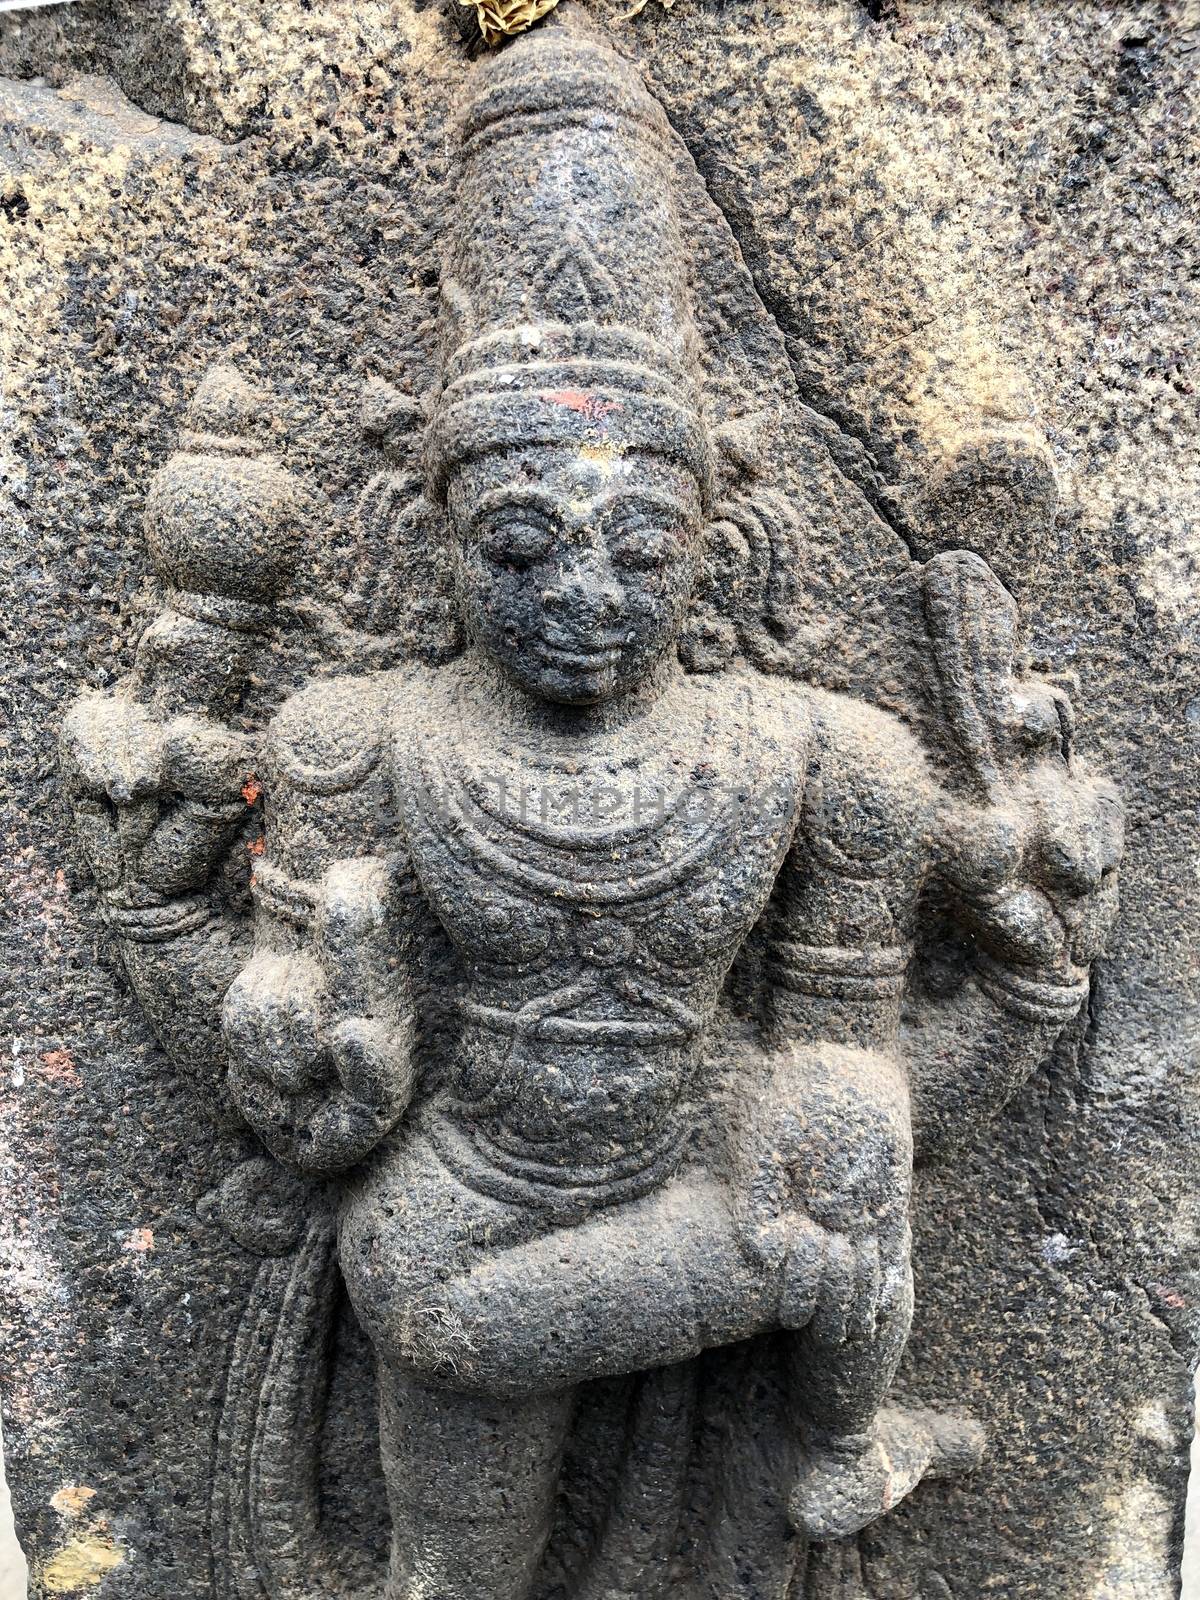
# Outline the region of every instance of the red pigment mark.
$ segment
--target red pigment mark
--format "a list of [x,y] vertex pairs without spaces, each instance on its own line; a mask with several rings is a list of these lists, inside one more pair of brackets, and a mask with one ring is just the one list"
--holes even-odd
[[1187,1303],[1186,1298],[1176,1290],[1162,1284],[1153,1283],[1149,1285],[1161,1303],[1172,1309],[1179,1310],[1185,1308]]
[[153,1231],[147,1227],[141,1227],[131,1231],[122,1246],[125,1250],[134,1253],[148,1253],[154,1251],[155,1243]]
[[63,1048],[41,1053],[40,1059],[46,1076],[53,1081],[73,1087],[79,1086],[81,1080],[77,1068],[69,1052]]
[[603,400],[589,392],[575,389],[564,389],[547,392],[545,397],[551,401],[577,412],[591,422],[602,422],[608,414],[623,410],[622,402],[614,400]]
[[242,787],[241,793],[248,805],[253,805],[263,793],[263,787],[255,774],[251,773]]
[[254,856],[260,856],[264,853],[265,847],[265,838],[261,835],[248,843],[246,847],[249,853]]

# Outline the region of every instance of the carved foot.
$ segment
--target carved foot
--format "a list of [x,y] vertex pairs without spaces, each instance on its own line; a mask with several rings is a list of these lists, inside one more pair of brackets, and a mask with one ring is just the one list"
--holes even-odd
[[792,1522],[810,1541],[821,1542],[851,1536],[890,1510],[926,1477],[944,1477],[971,1470],[980,1463],[985,1447],[985,1435],[979,1424],[964,1416],[892,1409],[881,1411],[871,1431],[810,1441],[806,1464],[792,1494],[790,1507]]

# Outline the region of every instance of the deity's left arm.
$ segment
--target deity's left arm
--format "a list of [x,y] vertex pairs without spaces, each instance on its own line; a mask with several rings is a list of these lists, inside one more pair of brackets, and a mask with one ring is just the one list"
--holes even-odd
[[[1054,747],[1034,750],[987,799],[965,797],[938,782],[913,735],[893,718],[848,700],[817,697],[812,764],[796,839],[781,876],[770,943],[769,1032],[776,1081],[786,1071],[810,1125],[827,1107],[832,1150],[855,1146],[854,1121],[881,1122],[885,1108],[912,1125],[917,1160],[953,1147],[1002,1106],[1046,1057],[1088,997],[1090,964],[1104,945],[1116,906],[1116,868],[1121,842],[1120,807],[1110,786]],[[931,935],[935,918],[967,954],[966,969],[940,998],[914,980],[913,959],[918,935]],[[846,1193],[830,1213],[830,1195],[811,1194],[815,1220],[854,1227]]]
[[931,785],[920,747],[903,726],[870,706],[814,692],[809,701],[812,734],[799,817],[765,922],[764,1029],[761,1050],[742,1069],[762,1081],[738,1099],[749,1108],[743,1124],[732,1129],[735,1188],[748,1237],[760,1253],[786,1255],[801,1217],[851,1242],[872,1238],[884,1225],[893,1233],[904,1229],[912,1159],[908,1078],[900,1050],[901,1001],[912,949],[918,900],[927,867]]
[[919,1161],[945,1156],[965,1143],[1043,1063],[1089,999],[1093,962],[1103,951],[1118,908],[1117,870],[1123,839],[1122,808],[1110,783],[1089,773],[1076,759],[1047,752],[1010,780],[989,806],[943,794],[939,811],[931,904],[954,938],[963,968],[936,993],[930,984],[910,991],[901,1034],[913,1081],[917,1157]]
[[779,878],[768,919],[767,1025],[772,1044],[819,1050],[829,1046],[862,1053],[895,1056],[898,1050],[900,1003],[915,936],[917,904],[928,871],[934,787],[922,751],[910,732],[897,720],[862,703],[832,695],[812,695],[812,742],[796,833]]
[[931,654],[940,689],[945,785],[937,790],[928,901],[932,934],[950,933],[942,948],[957,952],[958,962],[944,963],[940,982],[913,984],[906,1004],[904,1035],[913,1078],[918,1159],[926,1159],[957,1147],[1037,1069],[1089,996],[1092,964],[1105,947],[1118,907],[1117,871],[1123,847],[1123,810],[1117,790],[1076,749],[1074,709],[1061,683],[1027,672],[1018,649],[1016,604],[978,556],[950,551],[927,564],[922,577]]

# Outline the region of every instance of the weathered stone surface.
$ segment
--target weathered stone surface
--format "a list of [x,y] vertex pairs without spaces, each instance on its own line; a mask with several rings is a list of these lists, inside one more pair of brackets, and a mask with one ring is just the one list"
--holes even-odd
[[[536,128],[510,139],[511,163],[462,177],[451,105],[463,104],[474,49],[455,16],[405,0],[86,4],[0,19],[0,259],[7,303],[1,511],[13,715],[4,764],[15,802],[4,851],[12,913],[2,949],[14,1018],[5,1131],[0,1393],[18,1524],[31,1557],[35,1593],[124,1599],[372,1593],[390,1537],[369,1341],[346,1302],[334,1302],[324,1216],[245,1129],[288,1157],[289,1126],[253,1095],[253,1051],[228,1091],[219,1036],[220,996],[247,953],[244,873],[221,880],[229,944],[199,1000],[163,982],[159,944],[127,944],[123,963],[72,833],[56,739],[81,688],[111,692],[163,604],[163,576],[185,607],[139,653],[131,748],[180,710],[219,705],[257,757],[261,730],[285,700],[277,741],[311,772],[341,768],[384,726],[360,679],[403,658],[428,709],[461,669],[436,512],[412,507],[448,488],[452,519],[496,489],[494,456],[521,436],[526,459],[559,499],[556,441],[520,409],[463,421],[435,409],[442,376],[462,340],[506,321],[505,296],[531,291],[578,321],[578,296],[628,297],[627,324],[659,293],[679,344],[670,451],[662,413],[646,450],[658,492],[698,498],[714,470],[724,491],[758,485],[707,557],[706,610],[691,615],[693,668],[733,648],[759,687],[709,750],[686,742],[701,692],[727,707],[722,675],[692,673],[656,748],[717,761],[730,740],[796,738],[815,697],[863,718],[866,802],[835,792],[826,812],[840,828],[884,789],[878,760],[925,744],[939,786],[952,789],[955,667],[938,655],[933,557],[956,549],[989,562],[1018,603],[1031,661],[1047,683],[1070,687],[1081,749],[1118,787],[1129,810],[1121,915],[1084,1010],[988,1126],[973,1119],[1004,1071],[1002,1037],[959,1112],[941,1077],[919,1082],[917,1134],[937,1133],[944,1158],[916,1172],[916,1318],[891,1405],[969,1413],[985,1424],[988,1456],[975,1474],[923,1485],[892,1516],[808,1557],[810,1596],[911,1600],[990,1594],[1155,1600],[1175,1592],[1196,1337],[1196,403],[1184,355],[1195,335],[1196,112],[1188,5],[650,4],[563,0],[645,78],[684,147],[656,172],[635,141],[616,174],[603,135],[584,129],[576,173],[592,161],[614,256],[577,268],[538,259],[520,218],[522,163],[534,158]],[[724,1542],[700,1576],[716,1593],[786,1595],[787,1418],[766,1367],[749,1390],[737,1360],[706,1364],[689,1528],[714,1459],[762,1522]],[[582,1593],[570,1577],[603,1506],[625,1427],[661,1465],[687,1411],[678,1373],[639,1392],[618,1374],[646,1366],[638,1316],[596,1327],[614,1375],[586,1390],[540,1595]],[[308,1561],[266,1569],[254,1538],[280,1551],[289,1527],[263,1533],[246,1465],[251,1412],[274,1358],[298,1393],[259,1413],[268,1490],[300,1524],[319,1502],[322,1546],[339,1551],[340,1587]],[[408,1324],[398,1334],[371,1268],[389,1205],[385,1161],[343,1201],[343,1269],[379,1349],[413,1359]],[[316,1501],[278,1417],[305,1415],[322,1305],[334,1355]],[[788,605],[733,613],[720,549],[787,548]],[[516,1593],[479,1578],[513,1525],[462,1536],[464,1593]],[[925,995],[957,977],[931,910],[916,911]],[[493,1390],[537,1360],[513,1311],[491,1352]],[[215,579],[187,546],[189,460],[205,485]],[[243,863],[259,859],[257,781],[227,819]],[[899,785],[905,853],[918,833],[923,761]],[[410,1192],[436,1234],[446,1196],[417,1161]],[[844,1123],[800,1165],[819,1204],[821,1154],[861,1149]],[[441,314],[449,260],[479,327]],[[473,755],[441,748],[417,716],[401,748],[433,748],[444,768]],[[491,426],[493,456],[461,463],[462,433]],[[269,503],[272,535],[257,549],[240,517]],[[410,1234],[385,1243],[387,1276],[418,1255]],[[692,437],[690,301],[702,353]],[[626,1552],[614,1593],[650,1594]],[[499,725],[473,668],[461,692]],[[675,194],[683,251],[655,207]],[[623,216],[621,184],[648,196],[644,214]],[[323,802],[304,799],[301,828],[321,823]],[[280,1321],[281,1295],[314,1319]]]

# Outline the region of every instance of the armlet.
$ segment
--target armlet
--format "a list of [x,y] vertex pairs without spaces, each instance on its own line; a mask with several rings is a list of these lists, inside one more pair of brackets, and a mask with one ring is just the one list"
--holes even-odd
[[181,937],[202,927],[217,915],[214,904],[208,895],[202,893],[172,900],[164,905],[142,906],[126,906],[110,901],[101,900],[101,913],[104,920],[117,938],[135,943],[157,943]]
[[910,953],[907,947],[901,945],[870,949],[812,945],[789,939],[779,940],[773,952],[773,976],[777,985],[791,992],[835,999],[885,1000],[898,997],[904,989]]
[[276,765],[281,775],[302,792],[324,796],[331,796],[346,793],[362,785],[378,764],[381,757],[381,744],[377,739],[339,764],[328,766],[319,766],[305,762],[294,748],[280,747],[276,755]]

